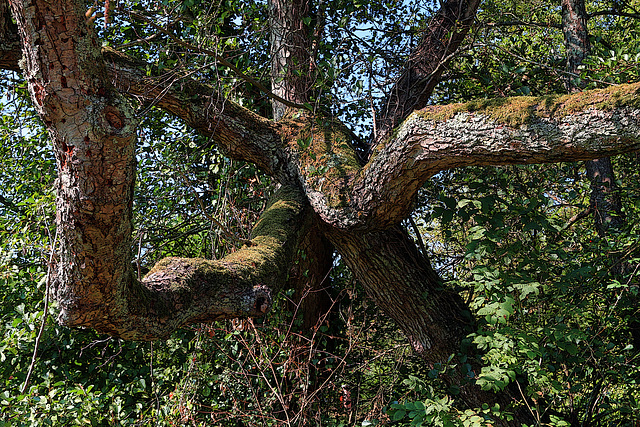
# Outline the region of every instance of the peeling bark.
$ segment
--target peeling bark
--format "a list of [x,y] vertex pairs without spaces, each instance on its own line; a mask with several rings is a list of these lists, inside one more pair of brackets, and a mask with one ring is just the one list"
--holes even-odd
[[304,225],[304,203],[298,190],[286,186],[278,194],[278,199],[264,213],[254,229],[253,245],[232,254],[218,262],[199,260],[169,259],[160,262],[141,283],[137,282],[131,266],[132,203],[135,174],[135,138],[136,123],[131,109],[109,83],[103,61],[91,30],[86,27],[80,5],[36,0],[14,3],[14,10],[22,36],[27,78],[32,98],[51,136],[58,165],[57,198],[57,224],[61,234],[61,248],[53,288],[61,309],[59,322],[71,326],[88,326],[123,338],[144,340],[161,338],[188,322],[207,321],[230,317],[263,315],[271,305],[270,291],[278,289],[286,280],[288,262],[298,243],[298,232]]

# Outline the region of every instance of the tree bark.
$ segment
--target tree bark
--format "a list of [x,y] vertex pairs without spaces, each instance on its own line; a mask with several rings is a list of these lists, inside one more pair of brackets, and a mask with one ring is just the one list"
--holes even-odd
[[23,51],[31,96],[53,142],[58,167],[57,194],[57,225],[60,232],[60,251],[53,289],[61,309],[59,321],[70,326],[86,326],[127,339],[149,340],[164,337],[177,328],[187,323],[242,316],[260,316],[269,309],[271,302],[270,290],[280,288],[286,279],[289,261],[298,244],[298,233],[306,223],[305,205],[297,188],[284,187],[276,200],[256,224],[252,244],[218,262],[199,260],[169,259],[159,262],[141,283],[137,282],[131,266],[132,203],[135,174],[136,120],[126,102],[109,83],[102,57],[91,28],[86,26],[81,3],[35,0],[12,3],[23,43]]
[[[611,159],[606,158],[585,161],[586,174],[591,184],[590,208],[593,213],[595,229],[601,237],[606,236],[608,231],[620,230],[625,223],[619,190],[616,184]],[[567,55],[567,67],[568,74],[565,82],[568,92],[578,92],[585,86],[577,76],[579,73],[579,67],[590,52],[590,47],[587,23],[588,20],[584,0],[562,0],[562,25]]]
[[[533,421],[528,411],[520,406],[511,407],[521,397],[508,389],[498,393],[486,392],[475,384],[475,378],[481,369],[481,356],[472,344],[463,342],[468,334],[475,331],[475,320],[468,307],[459,294],[446,286],[431,266],[429,260],[418,251],[415,244],[401,227],[395,226],[388,230],[369,233],[349,233],[333,228],[327,229],[327,235],[343,257],[348,266],[364,287],[367,294],[384,313],[393,319],[406,336],[414,349],[425,361],[430,368],[443,370],[448,365],[455,365],[439,375],[447,384],[458,388],[460,392],[457,398],[470,408],[480,407],[484,403],[492,404],[499,403],[501,408],[508,408],[518,414],[518,424]],[[495,425],[510,425],[502,420],[494,420]]]
[[[271,80],[272,92],[284,99],[301,105],[309,102],[313,85],[315,81],[313,74],[315,66],[313,51],[313,29],[312,25],[315,21],[311,15],[311,0],[269,0],[270,47],[271,57]],[[272,100],[274,121],[278,121],[284,117],[286,106],[277,100]],[[305,17],[309,23],[305,24]]]
[[585,162],[585,166],[587,177],[590,181],[591,185],[590,202],[590,208],[593,214],[595,228],[599,236],[603,237],[622,230],[626,222],[621,203],[620,191],[616,183],[613,169],[610,157],[606,157]]
[[640,83],[556,97],[521,97],[491,101],[428,107],[413,114],[399,126],[384,147],[379,147],[365,166],[360,167],[353,151],[346,148],[350,134],[331,122],[304,130],[295,137],[303,140],[310,134],[314,135],[309,150],[313,155],[313,168],[305,167],[305,156],[290,161],[298,163],[297,169],[305,191],[314,209],[325,222],[342,229],[373,230],[390,227],[405,218],[419,189],[425,181],[438,172],[446,169],[475,165],[527,164],[582,160],[636,150],[640,147],[640,110],[637,99]]
[[562,0],[562,28],[567,56],[566,65],[566,71],[571,74],[565,74],[565,86],[568,92],[576,92],[585,86],[580,80],[579,76],[579,67],[585,58],[589,55],[590,49],[589,37],[587,24],[588,18],[585,6],[584,0]]
[[[60,319],[67,324],[88,326],[129,339],[155,339],[187,323],[239,316],[260,316],[269,309],[271,291],[278,290],[291,270],[290,262],[301,245],[307,245],[313,282],[322,283],[330,248],[319,233],[329,238],[375,302],[396,321],[418,353],[434,366],[457,354],[463,338],[473,322],[458,294],[446,288],[398,225],[407,214],[420,186],[433,174],[451,167],[582,160],[637,149],[640,145],[640,107],[637,100],[639,84],[560,97],[522,98],[425,108],[404,119],[414,108],[423,107],[430,86],[422,83],[436,76],[448,56],[459,45],[477,7],[477,2],[447,2],[444,9],[462,23],[460,27],[452,20],[435,21],[432,33],[437,68],[427,68],[428,49],[414,57],[406,83],[400,83],[384,114],[382,129],[389,133],[363,167],[351,144],[354,135],[336,120],[308,113],[284,114],[276,124],[220,97],[213,89],[176,75],[168,81],[145,77],[139,63],[110,50],[102,55],[92,29],[85,24],[83,2],[68,0],[11,0],[24,48],[24,73],[35,106],[51,136],[59,168],[57,222],[62,238],[54,289],[62,310]],[[284,187],[254,229],[253,243],[219,262],[171,258],[161,261],[140,284],[131,270],[131,217],[135,171],[135,116],[115,87],[124,93],[146,97],[218,143],[229,156],[253,162],[278,179]],[[271,20],[283,19],[292,31],[280,37],[307,36],[294,52],[287,45],[272,48],[288,58],[275,58],[274,75],[284,74],[284,80],[274,79],[274,90],[297,102],[310,98],[307,80],[287,79],[289,57],[309,55],[308,30],[297,21],[308,8],[308,2],[298,2],[292,8],[296,18],[276,0],[271,5]],[[472,371],[452,373],[451,382],[460,385],[466,403],[474,405],[495,399],[472,386]],[[312,56],[297,64],[312,69]],[[308,202],[316,213],[306,210]]]

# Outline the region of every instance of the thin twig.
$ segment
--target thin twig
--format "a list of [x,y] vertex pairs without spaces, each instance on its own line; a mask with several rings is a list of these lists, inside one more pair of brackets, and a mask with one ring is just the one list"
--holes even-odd
[[119,50],[139,45],[146,44],[158,37],[160,35],[157,33],[145,38],[140,38],[136,40],[116,46],[115,50]]
[[564,231],[580,220],[588,216],[592,213],[592,208],[590,207],[578,213],[569,219],[567,223],[561,228],[560,232]]
[[420,232],[412,216],[409,216],[409,222],[413,231],[416,236],[416,239],[421,250],[423,254],[423,255],[427,256],[427,253],[425,245]]
[[190,182],[182,172],[176,171],[184,182],[192,191],[200,208],[203,215],[218,227],[223,234],[227,237],[235,241],[243,244],[249,246],[255,246],[255,243],[248,239],[241,238],[234,233],[229,230],[222,224],[216,219],[207,212],[202,201],[197,192],[193,187]]
[[631,18],[640,19],[640,14],[636,13],[632,13],[620,12],[616,10],[600,10],[602,11],[598,11],[588,14],[588,17],[591,18],[596,16],[600,16],[604,15],[609,16],[613,16],[626,17]]
[[23,385],[21,389],[21,394],[24,394],[27,387],[35,365],[39,346],[45,327],[48,316],[50,281],[51,273],[58,237],[58,232],[57,232],[52,246],[48,263],[46,279],[45,280],[45,295],[43,316],[38,334],[36,338],[31,364],[30,365]]
[[206,54],[213,57],[222,65],[230,69],[239,77],[243,80],[253,85],[263,92],[269,97],[282,103],[283,104],[292,108],[301,109],[312,111],[312,109],[310,109],[304,105],[295,103],[287,100],[275,94],[265,87],[262,83],[247,75],[226,59],[222,58],[218,53],[208,49],[198,47],[184,41],[143,15],[134,12],[128,11],[129,15],[150,25],[155,29],[169,37],[172,40],[181,46],[186,48],[191,51]]

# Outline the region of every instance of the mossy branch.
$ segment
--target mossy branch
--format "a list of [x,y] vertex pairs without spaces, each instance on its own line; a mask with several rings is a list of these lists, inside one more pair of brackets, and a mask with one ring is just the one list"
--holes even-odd
[[270,205],[261,216],[252,233],[251,246],[246,246],[220,260],[177,258],[166,258],[158,262],[142,281],[138,282],[132,270],[127,288],[113,298],[116,303],[100,311],[92,310],[90,317],[85,310],[77,313],[64,312],[61,317],[66,325],[91,327],[99,331],[130,340],[153,340],[167,337],[171,332],[187,324],[241,317],[258,317],[264,315],[272,305],[272,295],[278,291],[286,281],[292,257],[305,224],[306,205],[299,190],[284,186],[275,195]]

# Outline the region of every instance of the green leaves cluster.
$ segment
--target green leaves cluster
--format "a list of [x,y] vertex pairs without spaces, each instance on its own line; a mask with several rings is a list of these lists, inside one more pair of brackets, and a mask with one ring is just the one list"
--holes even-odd
[[634,267],[620,269],[620,265],[637,266],[640,237],[637,221],[636,193],[640,190],[634,155],[617,158],[616,167],[620,171],[623,201],[628,227],[605,238],[597,236],[590,216],[576,222],[575,216],[589,207],[589,188],[577,164],[549,166],[468,169],[444,174],[425,190],[425,197],[436,197],[438,201],[431,210],[421,213],[423,237],[431,239],[431,247],[439,248],[443,261],[455,259],[443,272],[470,303],[479,321],[476,331],[469,336],[482,356],[484,366],[475,375],[476,383],[485,390],[499,391],[518,381],[523,393],[531,399],[533,414],[551,425],[566,425],[576,419],[601,425],[626,419],[639,411],[637,375],[640,371],[637,321],[638,277]]

